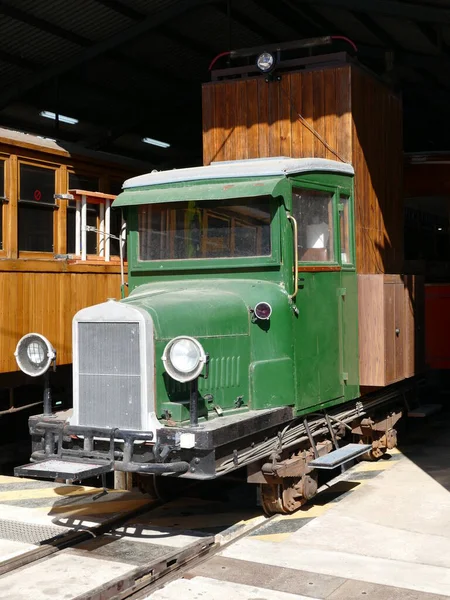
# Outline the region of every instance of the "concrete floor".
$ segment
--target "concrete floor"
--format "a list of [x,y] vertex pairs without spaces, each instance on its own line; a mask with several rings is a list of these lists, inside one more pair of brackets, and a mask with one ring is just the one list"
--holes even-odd
[[236,598],[288,600],[292,598],[310,598],[336,600],[370,599],[385,600],[444,600],[450,596],[450,413],[434,416],[432,422],[408,423],[407,440],[391,458],[374,463],[361,463],[349,471],[345,477],[307,507],[290,516],[277,518],[250,535],[229,546],[213,558],[195,569],[184,578],[171,583],[151,596],[152,600],[193,599],[208,598],[232,600]]

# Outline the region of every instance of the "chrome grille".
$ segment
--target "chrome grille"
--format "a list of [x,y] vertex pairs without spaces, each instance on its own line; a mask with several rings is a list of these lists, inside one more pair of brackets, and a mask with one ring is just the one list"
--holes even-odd
[[135,322],[78,322],[78,350],[79,354],[78,365],[79,389],[79,425],[91,426],[133,428],[140,429],[142,425],[141,418],[141,388],[139,342],[139,324]]

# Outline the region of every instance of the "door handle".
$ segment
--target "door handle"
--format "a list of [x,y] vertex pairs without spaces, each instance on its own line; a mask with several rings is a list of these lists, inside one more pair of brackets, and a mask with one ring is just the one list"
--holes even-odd
[[292,223],[293,227],[294,256],[294,288],[293,293],[289,295],[290,300],[293,300],[296,296],[298,292],[298,228],[296,219],[292,215],[288,213],[287,216],[288,220]]

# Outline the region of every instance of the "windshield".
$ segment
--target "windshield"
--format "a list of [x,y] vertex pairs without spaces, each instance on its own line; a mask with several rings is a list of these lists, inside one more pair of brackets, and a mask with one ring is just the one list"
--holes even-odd
[[199,201],[185,202],[168,205],[144,205],[139,207],[139,260],[144,261],[153,261],[188,259],[271,256],[270,222],[271,224],[270,197],[265,197],[234,199],[227,201]]

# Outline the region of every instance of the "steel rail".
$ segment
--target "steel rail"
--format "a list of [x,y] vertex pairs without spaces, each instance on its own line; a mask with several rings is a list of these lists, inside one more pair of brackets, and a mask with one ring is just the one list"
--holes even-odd
[[73,547],[83,542],[90,540],[106,533],[113,529],[122,525],[131,518],[146,512],[150,509],[156,508],[162,503],[158,500],[152,500],[146,504],[109,519],[94,527],[84,529],[79,531],[69,531],[44,541],[40,547],[11,558],[0,564],[0,576],[6,574],[57,553],[65,549]]

